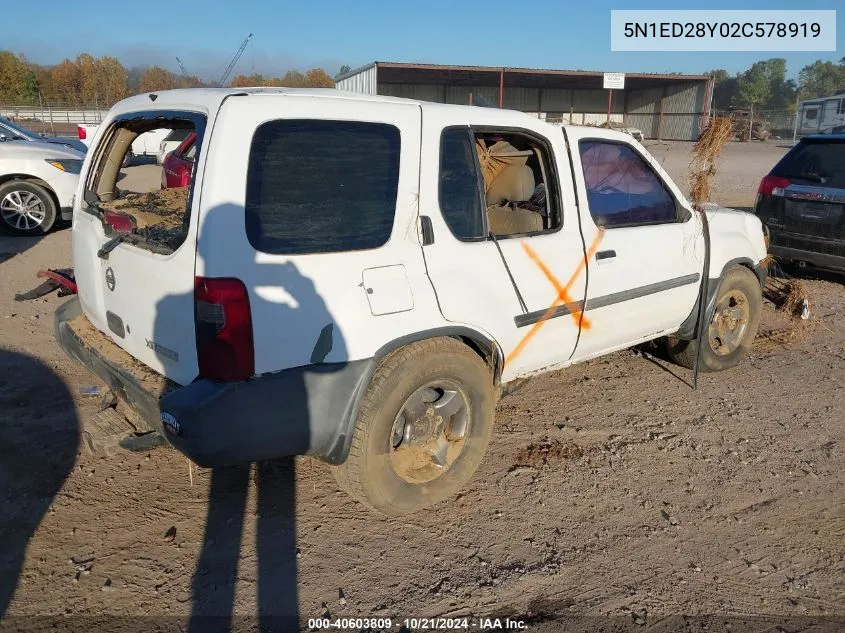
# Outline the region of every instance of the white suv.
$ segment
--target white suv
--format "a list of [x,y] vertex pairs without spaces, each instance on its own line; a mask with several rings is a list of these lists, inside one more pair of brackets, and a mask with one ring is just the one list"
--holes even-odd
[[[629,134],[600,128],[553,126],[518,112],[350,94],[334,90],[256,89],[192,89],[133,97],[114,106],[85,162],[74,215],[73,256],[79,295],[57,311],[56,334],[67,352],[89,367],[177,448],[202,466],[218,466],[296,454],[316,455],[335,465],[339,482],[356,497],[388,515],[414,511],[448,497],[468,481],[480,463],[494,427],[494,408],[501,384],[663,337],[671,356],[690,367],[700,331],[702,369],[720,370],[737,364],[752,343],[759,322],[766,250],[760,221],[751,214],[726,209],[708,211],[712,248],[706,250],[702,220],[652,157]],[[198,141],[190,188],[131,193],[117,189],[117,166],[134,137],[157,126],[195,131]],[[703,293],[702,272],[711,280]]]
[[0,145],[0,230],[13,235],[23,236],[44,234],[51,229],[57,220],[70,220],[72,216],[73,197],[76,191],[84,156],[81,152],[57,144],[37,141],[2,141]]

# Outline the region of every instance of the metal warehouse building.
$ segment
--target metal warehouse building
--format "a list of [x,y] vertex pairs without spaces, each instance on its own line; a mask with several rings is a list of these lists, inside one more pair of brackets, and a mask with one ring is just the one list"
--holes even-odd
[[646,138],[676,140],[696,140],[710,113],[712,94],[712,82],[708,76],[696,75],[626,73],[624,89],[611,92],[603,88],[603,72],[491,67],[374,62],[337,77],[337,89],[369,94],[376,94],[455,104],[471,104],[480,100],[492,105],[527,112],[552,122],[602,123],[607,120],[609,110],[611,122],[640,129]]

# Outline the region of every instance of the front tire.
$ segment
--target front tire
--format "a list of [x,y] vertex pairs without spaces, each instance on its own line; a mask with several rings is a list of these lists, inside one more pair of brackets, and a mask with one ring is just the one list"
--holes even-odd
[[16,180],[0,185],[0,229],[9,234],[16,236],[34,236],[46,234],[55,224],[57,217],[57,210],[55,202],[49,192],[44,188],[32,182],[21,180]]
[[491,370],[475,352],[455,339],[437,338],[411,344],[386,357],[375,373],[359,409],[349,455],[344,463],[332,469],[340,485],[355,498],[385,515],[397,516],[417,511],[435,504],[453,495],[468,482],[482,461],[492,433],[495,397]]
[[[707,372],[720,371],[734,367],[746,356],[754,341],[760,322],[762,307],[762,294],[759,282],[754,274],[745,267],[736,266],[729,269],[722,277],[717,292],[716,307],[702,339],[702,347],[700,357],[700,370]],[[696,353],[696,341],[677,340],[670,337],[666,344],[666,350],[669,357],[673,362],[690,369],[694,368]]]

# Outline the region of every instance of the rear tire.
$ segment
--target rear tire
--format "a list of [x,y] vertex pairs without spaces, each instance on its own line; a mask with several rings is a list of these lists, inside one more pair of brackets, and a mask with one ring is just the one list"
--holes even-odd
[[[752,345],[758,329],[762,310],[762,294],[759,282],[754,274],[745,267],[736,266],[729,269],[722,277],[717,292],[716,308],[702,339],[702,348],[700,356],[700,370],[706,372],[720,371],[734,367],[745,357]],[[677,364],[690,369],[694,368],[697,346],[696,341],[681,340],[670,337],[666,341],[666,352],[669,358]]]
[[34,236],[46,234],[55,224],[57,217],[56,203],[51,195],[44,187],[25,180],[14,180],[0,185],[0,230],[15,236]]
[[[349,455],[344,463],[333,468],[338,483],[357,500],[386,515],[397,516],[417,511],[435,504],[453,495],[469,481],[483,459],[492,431],[495,400],[492,371],[475,352],[455,339],[437,338],[411,344],[389,355],[375,372],[359,409]],[[409,414],[412,401],[415,409],[422,417]],[[419,393],[425,397],[416,403]]]

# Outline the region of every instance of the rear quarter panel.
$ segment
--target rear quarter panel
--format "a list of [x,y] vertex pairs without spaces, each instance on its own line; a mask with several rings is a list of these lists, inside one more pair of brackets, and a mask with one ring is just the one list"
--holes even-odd
[[[255,365],[257,375],[316,362],[335,363],[371,358],[384,345],[404,336],[445,324],[440,314],[424,265],[418,222],[420,110],[417,105],[368,102],[338,98],[317,98],[293,96],[253,96],[228,99],[222,108],[211,137],[202,196],[196,274],[211,277],[234,277],[243,280],[249,292],[255,343]],[[401,150],[396,211],[389,241],[379,249],[298,255],[271,254],[255,251],[246,234],[244,210],[250,148],[256,128],[265,121],[284,119],[324,119],[381,122],[394,125],[400,130]],[[369,302],[365,281],[365,271],[388,266],[396,267],[396,275],[390,275],[391,285],[406,279],[410,298],[404,292],[395,312],[383,313],[381,305]],[[354,209],[350,209],[350,222],[355,222]]]

